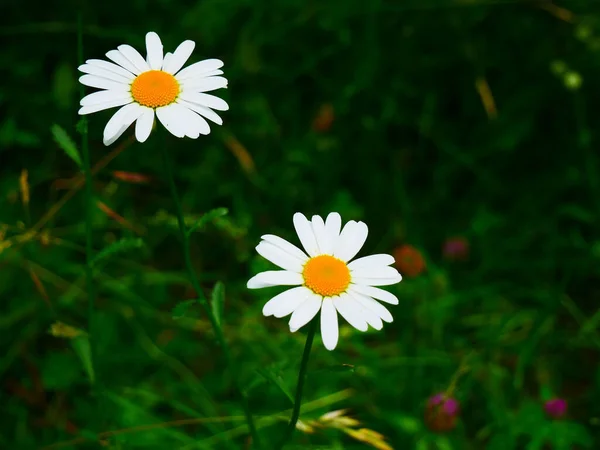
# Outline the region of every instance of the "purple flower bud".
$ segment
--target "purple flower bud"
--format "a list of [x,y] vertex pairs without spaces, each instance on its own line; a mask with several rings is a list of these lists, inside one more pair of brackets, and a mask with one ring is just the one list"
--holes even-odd
[[469,243],[467,239],[463,237],[454,237],[446,240],[443,247],[443,253],[444,257],[450,260],[463,260],[467,258],[469,253]]
[[560,398],[556,398],[549,400],[544,404],[544,408],[547,414],[552,418],[557,419],[562,418],[566,414],[567,408],[567,400]]
[[456,399],[448,396],[444,392],[433,395],[427,400],[427,406],[425,412],[425,421],[429,428],[437,432],[443,432],[452,430],[456,426],[457,418],[459,413],[460,405]]

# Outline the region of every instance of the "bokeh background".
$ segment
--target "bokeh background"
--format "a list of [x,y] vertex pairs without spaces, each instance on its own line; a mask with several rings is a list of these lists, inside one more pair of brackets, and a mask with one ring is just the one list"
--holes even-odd
[[[306,331],[290,334],[286,321],[261,316],[262,305],[279,290],[248,291],[244,285],[251,275],[273,267],[253,251],[262,234],[277,234],[295,242],[292,213],[321,214],[337,210],[345,220],[364,220],[371,230],[363,253],[394,253],[403,282],[390,288],[401,304],[390,307],[395,320],[380,332],[361,333],[344,324],[336,351],[325,351],[318,336],[311,356],[300,428],[288,448],[460,450],[599,449],[600,395],[599,345],[600,177],[597,153],[600,121],[600,5],[599,1],[387,0],[328,2],[240,0],[130,1],[107,0],[102,2],[2,3],[0,61],[0,365],[0,448],[240,449],[252,446],[230,374],[208,323],[185,276],[183,260],[157,136],[140,145],[129,131],[109,149],[102,145],[102,130],[112,112],[91,115],[89,137],[93,177],[94,252],[103,252],[95,267],[94,358],[89,358],[88,307],[84,273],[84,203],[80,168],[72,156],[80,153],[77,16],[83,14],[83,58],[98,58],[125,42],[144,52],[144,33],[156,30],[170,52],[185,38],[198,43],[191,59],[222,58],[229,88],[216,93],[230,102],[224,125],[198,140],[167,139],[189,223],[216,208],[226,208],[192,236],[193,263],[208,297],[218,281],[225,285],[223,327],[266,447],[282,435],[291,406]],[[427,402],[431,396],[442,392],[461,406],[456,410]],[[347,408],[337,419],[322,415]]]

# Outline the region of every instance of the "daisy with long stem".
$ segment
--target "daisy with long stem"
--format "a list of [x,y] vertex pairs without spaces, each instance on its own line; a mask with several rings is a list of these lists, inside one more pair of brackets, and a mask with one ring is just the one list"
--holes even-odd
[[[195,42],[187,40],[180,44],[173,53],[164,54],[161,40],[155,32],[149,32],[146,36],[147,55],[145,59],[130,45],[122,45],[106,54],[112,62],[96,59],[88,60],[78,69],[86,74],[79,79],[82,84],[104,90],[87,95],[81,100],[79,114],[84,115],[111,108],[120,107],[105,126],[103,138],[104,145],[111,145],[135,122],[135,137],[140,142],[146,141],[151,134],[155,116],[170,133],[179,138],[188,137],[194,139],[211,132],[207,119],[221,126],[222,120],[213,110],[227,111],[228,104],[218,97],[204,93],[228,86],[227,81],[222,75],[223,62],[216,59],[200,61],[182,69],[195,47]],[[166,145],[162,145],[164,167],[167,180],[175,206],[186,271],[199,301],[206,313],[224,354],[228,367],[236,374],[236,369],[221,328],[204,295],[191,261],[189,233],[185,225],[183,212],[172,171],[170,157]],[[249,407],[247,398],[239,384],[238,377],[234,375],[236,387],[254,444],[260,448],[259,438]]]
[[[285,436],[278,448],[282,448],[291,437],[298,421],[306,372],[315,333],[319,322],[323,344],[327,350],[335,349],[339,339],[338,313],[357,330],[366,331],[369,326],[380,331],[384,322],[393,322],[392,314],[379,302],[395,305],[399,302],[395,295],[376,286],[392,285],[401,281],[401,275],[391,266],[395,259],[389,254],[379,254],[353,259],[365,243],[368,233],[367,224],[349,220],[342,229],[341,216],[335,212],[329,214],[325,220],[315,214],[310,222],[302,213],[296,213],[293,218],[295,230],[305,251],[276,235],[264,235],[256,248],[259,254],[284,270],[268,271],[257,274],[248,281],[247,288],[254,289],[276,286],[296,286],[273,297],[263,306],[263,315],[281,318],[290,315],[289,327],[292,333],[310,323],[300,368],[293,411]],[[320,319],[315,318],[320,311]]]

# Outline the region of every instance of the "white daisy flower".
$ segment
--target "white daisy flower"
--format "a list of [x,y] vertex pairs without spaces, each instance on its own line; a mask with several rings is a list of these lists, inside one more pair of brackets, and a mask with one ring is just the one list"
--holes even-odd
[[149,136],[153,127],[155,114],[168,131],[178,138],[189,137],[193,139],[211,133],[206,118],[221,126],[223,121],[213,110],[226,111],[229,107],[225,101],[206,92],[227,87],[227,81],[222,75],[223,62],[217,59],[209,59],[195,63],[181,70],[195,48],[195,41],[187,40],[180,44],[173,53],[163,54],[163,46],[159,37],[154,31],[146,34],[147,58],[143,58],[138,51],[128,45],[121,45],[115,50],[109,51],[106,55],[112,62],[96,59],[88,60],[78,69],[85,74],[79,80],[82,84],[103,90],[88,95],[81,100],[79,114],[84,115],[115,107],[121,107],[108,122],[104,130],[103,141],[107,146],[115,142],[132,123],[136,122],[135,135],[138,142],[144,142]]
[[395,259],[389,254],[377,254],[352,260],[366,241],[368,230],[366,223],[350,221],[341,229],[341,216],[337,213],[330,213],[325,220],[315,215],[310,222],[302,213],[296,213],[293,218],[295,229],[306,253],[282,238],[272,235],[264,235],[256,249],[259,254],[284,270],[268,271],[257,274],[248,281],[247,288],[254,289],[275,286],[297,286],[275,296],[264,305],[263,314],[280,318],[292,314],[289,323],[290,331],[294,332],[310,322],[320,310],[321,335],[325,347],[332,351],[338,343],[338,312],[352,327],[365,332],[369,325],[379,331],[383,326],[382,320],[391,324],[393,317],[380,301],[395,305],[399,303],[397,297],[391,293],[375,287],[396,284],[403,278],[391,265]]

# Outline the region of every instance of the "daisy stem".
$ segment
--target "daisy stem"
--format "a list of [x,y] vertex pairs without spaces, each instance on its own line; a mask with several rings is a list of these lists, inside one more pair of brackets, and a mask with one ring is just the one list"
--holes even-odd
[[303,391],[309,359],[315,334],[317,328],[318,322],[317,318],[313,318],[309,325],[305,346],[303,353],[299,372],[293,409],[289,424],[283,439],[280,444],[275,448],[282,449],[292,436],[295,430],[299,418],[302,400]]
[[222,329],[214,315],[203,292],[193,267],[190,249],[190,236],[186,227],[183,212],[181,201],[179,197],[172,170],[169,152],[165,142],[162,146],[165,173],[173,200],[175,204],[178,226],[182,243],[185,264],[189,279],[196,293],[197,299],[206,313],[213,329],[218,343],[222,349],[224,354],[227,366],[233,375],[237,392],[239,396],[246,420],[248,426],[252,437],[253,444],[258,448],[262,448],[253,417],[250,411],[247,397],[239,383],[238,372],[235,367],[229,348],[226,343]]
[[[95,292],[92,267],[93,253],[93,227],[92,223],[93,191],[90,157],[88,143],[87,117],[83,116],[80,120],[82,159],[82,169],[84,173],[85,181],[85,250],[86,260],[85,271],[86,285],[88,300],[88,331],[92,364],[93,365],[95,354],[95,338],[93,321],[95,308]],[[77,43],[79,64],[83,64],[83,20],[81,11],[78,15]],[[80,93],[82,99],[85,94],[84,86],[80,83]]]

